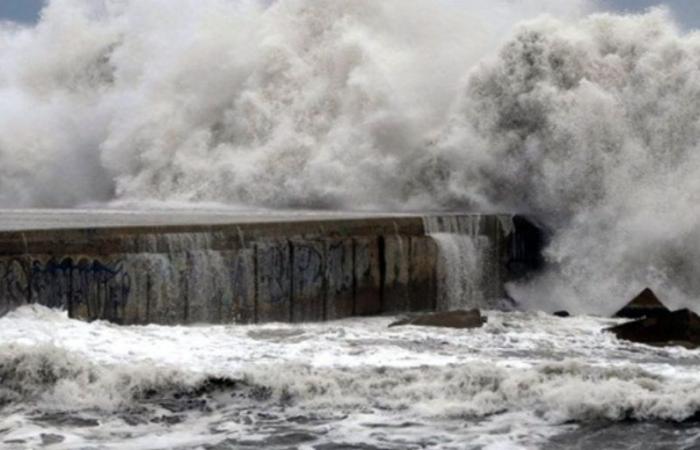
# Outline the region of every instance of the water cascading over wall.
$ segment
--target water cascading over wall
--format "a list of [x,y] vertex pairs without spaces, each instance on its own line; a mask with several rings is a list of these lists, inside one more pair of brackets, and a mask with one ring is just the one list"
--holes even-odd
[[149,209],[152,204],[212,203],[252,209],[324,208],[329,209],[416,211],[455,208],[517,211],[537,216],[551,231],[551,272],[511,292],[530,308],[609,314],[645,285],[665,293],[671,306],[699,308],[700,214],[696,214],[700,175],[700,83],[695,75],[700,64],[700,38],[676,23],[669,10],[655,9],[643,15],[587,15],[608,1],[590,0],[249,0],[169,0],[166,12],[159,1],[50,0],[37,27],[0,24],[0,206],[54,208],[100,205]]
[[436,266],[438,288],[437,295],[436,309],[442,311],[475,308],[499,308],[506,296],[503,284],[505,278],[503,237],[512,234],[513,226],[509,218],[502,217],[496,224],[488,219],[495,216],[473,215],[445,215],[424,217],[425,232],[434,239],[438,246],[438,258]]
[[87,320],[108,320],[123,324],[146,324],[297,322],[332,320],[347,317],[472,307],[496,307],[505,296],[504,283],[510,279],[509,268],[517,238],[511,216],[481,215],[447,215],[443,216],[321,220],[217,225],[0,232],[0,314],[23,304],[35,303],[68,310],[71,317]]

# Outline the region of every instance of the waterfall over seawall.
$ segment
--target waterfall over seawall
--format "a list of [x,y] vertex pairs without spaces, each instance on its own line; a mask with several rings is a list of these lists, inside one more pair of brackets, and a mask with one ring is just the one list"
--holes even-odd
[[[424,217],[425,232],[434,239],[438,246],[437,274],[438,288],[436,309],[442,311],[475,308],[497,308],[505,297],[500,270],[499,240],[498,236],[503,230],[488,231],[484,223],[487,216],[476,215],[446,215]],[[506,221],[500,221],[502,226]]]
[[200,208],[203,204],[255,210],[416,211],[510,211],[535,216],[552,232],[548,253],[551,271],[512,292],[526,308],[610,314],[646,285],[666,294],[669,305],[697,309],[700,286],[700,214],[696,213],[700,189],[700,83],[695,75],[700,64],[700,38],[678,26],[670,9],[655,8],[641,15],[590,14],[613,0],[179,0],[141,1],[50,0],[36,26],[0,25],[0,208],[62,208],[111,207],[150,210],[153,205]]
[[78,228],[37,231],[0,231],[0,315],[23,304],[34,303],[68,310],[71,317],[89,320],[107,320],[123,324],[255,323],[264,322],[312,322],[350,317],[475,307],[496,308],[505,296],[504,284],[512,278],[512,262],[521,257],[511,216],[504,215],[447,215],[431,217],[400,216],[178,226],[155,226],[108,228]]

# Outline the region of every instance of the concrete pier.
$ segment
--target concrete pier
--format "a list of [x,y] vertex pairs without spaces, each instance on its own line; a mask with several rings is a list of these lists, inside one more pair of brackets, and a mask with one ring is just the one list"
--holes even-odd
[[[139,226],[6,231],[0,232],[0,315],[20,305],[31,303],[67,309],[71,317],[87,320],[107,320],[121,324],[159,324],[297,322],[330,320],[348,317],[436,309],[438,294],[438,245],[426,232],[423,217],[400,216],[361,218],[318,218],[289,221],[249,222],[167,226]],[[446,218],[474,221],[474,232],[490,244],[482,262],[490,268],[491,296],[501,296],[515,255],[513,249],[522,249],[511,216],[451,215]]]

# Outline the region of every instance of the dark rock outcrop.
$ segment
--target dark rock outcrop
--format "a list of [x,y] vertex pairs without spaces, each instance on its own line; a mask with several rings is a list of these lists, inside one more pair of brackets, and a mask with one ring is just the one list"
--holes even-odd
[[527,279],[541,272],[546,267],[546,261],[544,255],[544,250],[547,246],[552,232],[531,217],[526,217],[521,215],[517,215],[512,218],[514,230],[507,238],[507,247],[509,251],[507,262],[506,264],[509,272],[509,279],[513,281]]
[[650,318],[664,316],[671,312],[658,298],[652,290],[648,288],[646,288],[625,306],[616,313],[615,313],[614,317],[621,318],[629,318],[636,319],[644,317]]
[[616,326],[605,330],[615,334],[618,338],[634,342],[657,346],[682,346],[688,348],[697,348],[700,344],[700,317],[689,309],[685,309],[654,317],[650,317]]
[[389,325],[389,327],[408,325],[421,326],[442,327],[462,329],[479,328],[486,322],[486,318],[482,316],[479,309],[474,309],[469,311],[454,311],[414,316],[400,320]]
[[566,318],[571,316],[571,314],[567,311],[563,310],[561,311],[557,311],[553,313],[554,316],[562,318]]

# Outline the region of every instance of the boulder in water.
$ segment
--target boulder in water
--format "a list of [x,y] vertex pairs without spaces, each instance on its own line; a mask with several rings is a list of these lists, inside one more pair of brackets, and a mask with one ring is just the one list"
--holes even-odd
[[479,328],[486,322],[486,318],[483,317],[479,309],[474,309],[469,311],[460,310],[458,311],[443,312],[414,316],[400,320],[389,325],[389,327],[409,325],[420,326],[441,327],[461,329]]
[[554,316],[562,318],[566,318],[571,316],[571,314],[567,311],[563,310],[561,311],[557,311],[553,313]]
[[687,309],[683,309],[654,317],[650,317],[616,326],[605,330],[613,333],[620,339],[657,346],[669,346],[678,345],[688,348],[697,348],[700,344],[700,316]]
[[671,312],[658,298],[652,290],[648,288],[647,288],[616,313],[613,317],[637,319],[644,317],[650,318],[664,316]]

